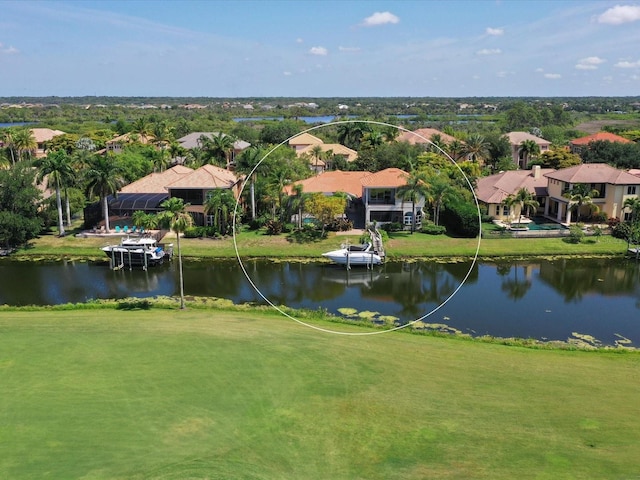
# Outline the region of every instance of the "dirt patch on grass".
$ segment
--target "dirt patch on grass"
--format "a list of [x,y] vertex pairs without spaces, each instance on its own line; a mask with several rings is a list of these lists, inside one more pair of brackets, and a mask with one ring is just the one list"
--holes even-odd
[[619,126],[627,128],[634,128],[640,126],[640,122],[631,120],[624,120],[604,119],[602,120],[593,120],[579,124],[574,128],[577,130],[586,132],[590,134],[600,132],[604,126]]

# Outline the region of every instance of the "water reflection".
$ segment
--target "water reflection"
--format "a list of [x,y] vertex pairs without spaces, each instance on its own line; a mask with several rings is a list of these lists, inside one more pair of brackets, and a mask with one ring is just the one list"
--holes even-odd
[[[469,273],[470,263],[390,262],[372,270],[341,267],[317,263],[274,262],[262,260],[248,260],[243,264],[253,282],[272,303],[296,308],[323,309],[336,314],[343,308],[374,312],[399,318],[402,323],[412,321],[431,312],[453,294],[468,273],[466,285],[442,308],[426,320],[435,323],[446,323],[459,330],[477,335],[511,336],[566,340],[574,332],[592,335],[609,344],[615,343],[616,333],[632,340],[635,345],[640,345],[640,262],[622,259],[560,259],[476,264]],[[111,271],[106,265],[72,261],[31,263],[1,259],[0,264],[0,303],[18,305],[81,302],[96,298],[144,297],[162,295],[173,296],[179,291],[174,263],[144,271],[138,270]],[[185,262],[185,291],[187,295],[227,298],[237,303],[266,303],[246,279],[236,260]]]

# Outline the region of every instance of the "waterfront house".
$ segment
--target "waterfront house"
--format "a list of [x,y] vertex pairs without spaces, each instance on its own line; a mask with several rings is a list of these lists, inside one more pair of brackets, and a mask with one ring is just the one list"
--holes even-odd
[[[341,144],[328,144],[323,142],[323,140],[308,133],[303,133],[290,139],[288,143],[295,151],[298,157],[304,157],[308,158],[310,168],[316,173],[320,173],[332,168],[331,162],[333,157],[338,156],[342,157],[348,162],[352,162],[357,159],[357,152]],[[321,158],[317,158],[313,151],[316,147],[320,147],[321,153]]]
[[36,158],[40,158],[46,156],[46,143],[54,138],[54,137],[67,134],[64,132],[59,130],[55,130],[48,128],[31,128],[30,131],[36,143],[36,149],[34,153]]
[[571,153],[580,154],[584,149],[589,148],[590,143],[598,141],[605,141],[619,143],[634,143],[630,140],[609,132],[598,132],[593,134],[575,139],[570,142],[570,149]]
[[590,190],[596,190],[599,194],[593,197],[593,203],[599,210],[610,218],[625,218],[623,204],[627,198],[640,198],[640,177],[603,163],[588,163],[554,171],[544,175],[548,180],[548,200],[545,205],[544,215],[555,218],[559,222],[567,224],[577,220],[578,216],[582,216],[588,214],[589,205],[582,206],[582,212],[574,212],[572,203],[566,196],[576,185],[583,184],[588,186]]
[[552,169],[543,169],[539,166],[534,166],[532,170],[519,170],[507,171],[485,177],[479,178],[475,190],[476,196],[479,202],[486,207],[488,214],[496,219],[506,223],[518,221],[516,217],[519,213],[519,209],[512,206],[507,205],[505,201],[509,196],[514,195],[523,188],[532,194],[539,205],[537,213],[544,212],[548,194],[547,188],[548,182],[546,175],[556,171]]

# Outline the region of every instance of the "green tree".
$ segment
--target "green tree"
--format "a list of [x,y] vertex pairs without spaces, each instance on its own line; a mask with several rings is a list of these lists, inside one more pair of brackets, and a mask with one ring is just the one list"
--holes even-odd
[[504,204],[510,207],[514,206],[518,207],[516,211],[517,213],[517,226],[520,227],[521,223],[522,212],[524,211],[527,216],[529,213],[530,209],[535,209],[539,207],[539,202],[535,198],[533,194],[523,187],[518,190],[515,194],[510,195],[505,199]]
[[529,163],[529,160],[536,156],[540,154],[540,146],[533,140],[529,139],[522,141],[519,147],[519,154],[522,155],[522,159],[520,167],[526,169]]
[[585,205],[592,211],[596,210],[597,206],[593,203],[595,198],[599,196],[599,191],[595,189],[591,189],[589,185],[585,184],[577,184],[562,196],[569,199],[572,211],[576,212],[578,223],[581,219],[581,211]]
[[38,208],[41,196],[40,192],[35,185],[35,171],[28,164],[19,164],[12,168],[5,170],[0,170],[0,245],[8,249],[26,244],[31,239],[36,237],[42,229],[42,221],[38,214]]
[[184,204],[183,198],[171,197],[160,204],[164,211],[160,213],[162,221],[167,223],[169,228],[175,232],[178,252],[178,262],[180,293],[180,308],[185,309],[183,269],[181,253],[180,236],[185,230],[193,224],[193,219],[186,209],[190,204]]
[[233,224],[233,214],[235,207],[236,199],[230,189],[216,189],[208,193],[204,206],[204,213],[207,215],[212,215],[214,218],[213,223],[218,232],[222,235],[227,235],[229,226]]
[[426,178],[426,182],[428,186],[427,191],[427,199],[432,206],[433,210],[433,220],[435,225],[439,225],[440,214],[441,210],[444,205],[447,198],[454,194],[454,189],[448,177],[443,175],[435,174]]
[[102,155],[95,155],[90,158],[88,168],[85,173],[85,177],[87,192],[90,196],[98,196],[102,205],[106,231],[110,232],[108,200],[108,196],[117,192],[124,182],[121,176],[121,169],[114,160],[112,155],[100,156]]
[[16,163],[17,155],[14,138],[15,138],[15,130],[10,128],[0,130],[0,142],[3,144],[8,157],[11,159],[11,163],[14,164]]
[[623,209],[627,209],[631,211],[631,217],[630,222],[633,223],[640,222],[640,197],[630,197],[624,200]]
[[305,209],[322,225],[322,236],[325,236],[325,227],[337,217],[344,214],[347,203],[346,197],[342,195],[326,196],[321,193],[315,193],[310,195],[306,201],[306,205]]
[[[71,163],[71,159],[64,150],[57,150],[47,154],[47,156],[41,159],[36,161],[35,165],[38,170],[37,180],[39,184],[46,181],[49,188],[53,187],[55,189],[58,227],[58,232],[59,236],[65,236],[65,231],[63,217],[63,211],[61,197],[61,189],[65,189],[70,186],[75,176]],[[68,208],[68,195],[65,195]]]
[[13,137],[13,144],[16,150],[18,160],[30,160],[32,156],[33,151],[35,151],[37,147],[36,141],[30,129],[26,128],[20,128],[15,130]]
[[469,158],[472,161],[482,164],[486,158],[488,154],[488,149],[489,145],[484,136],[480,134],[475,133],[468,136],[465,142],[466,147],[464,152]]
[[412,206],[412,215],[411,234],[413,234],[416,228],[416,211],[415,206],[420,200],[428,197],[429,193],[429,187],[428,180],[425,174],[417,171],[413,171],[405,176],[406,184],[399,187],[396,191],[396,196],[403,201],[410,201]]

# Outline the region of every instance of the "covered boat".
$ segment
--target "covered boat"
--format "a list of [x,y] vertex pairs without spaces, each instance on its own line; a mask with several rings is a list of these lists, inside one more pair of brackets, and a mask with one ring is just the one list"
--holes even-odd
[[167,249],[163,248],[154,237],[142,236],[144,237],[131,237],[123,238],[119,244],[105,246],[100,249],[110,258],[111,269],[119,269],[124,267],[141,266],[146,269],[147,267],[162,264],[165,258],[170,258],[172,254],[172,245],[170,244]]
[[375,251],[371,243],[363,243],[365,244],[353,245],[344,245],[340,249],[324,253],[321,255],[338,264],[350,266],[355,265],[361,265],[365,266],[378,265],[382,264],[382,258],[377,251]]

